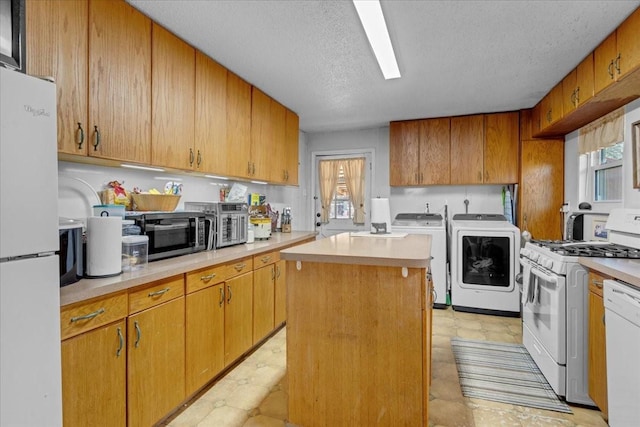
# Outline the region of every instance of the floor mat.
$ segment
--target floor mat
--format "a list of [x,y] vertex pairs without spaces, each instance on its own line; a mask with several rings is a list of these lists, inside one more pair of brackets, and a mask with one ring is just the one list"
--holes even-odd
[[453,337],[451,343],[458,371],[462,392],[466,397],[483,399],[536,408],[568,413],[572,413],[568,405],[559,399],[523,345],[476,340]]

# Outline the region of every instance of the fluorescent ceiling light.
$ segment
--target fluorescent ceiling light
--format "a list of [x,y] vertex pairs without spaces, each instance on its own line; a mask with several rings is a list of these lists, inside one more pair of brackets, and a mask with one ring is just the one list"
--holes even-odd
[[353,0],[354,5],[361,21],[363,27],[376,57],[385,79],[392,79],[401,77],[397,62],[395,56],[379,0]]
[[230,178],[225,177],[210,175],[205,175],[205,177],[215,179],[223,180],[227,180]]
[[165,170],[161,168],[157,168],[144,166],[141,166],[129,164],[121,164],[120,166],[125,168],[138,169],[142,170],[153,171],[164,172]]
[[269,184],[267,182],[259,181],[252,181],[254,180],[250,181],[252,183],[261,185],[265,185]]

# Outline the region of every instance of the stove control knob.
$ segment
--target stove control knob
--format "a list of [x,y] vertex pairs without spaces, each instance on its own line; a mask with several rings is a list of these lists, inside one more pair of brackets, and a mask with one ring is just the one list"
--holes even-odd
[[541,264],[546,268],[551,268],[553,264],[553,262],[551,259],[544,257],[546,258],[542,259]]
[[523,257],[528,258],[530,257],[530,251],[531,250],[525,248],[521,249],[520,253]]
[[539,257],[539,254],[535,252],[532,252],[530,257],[533,261],[537,261]]

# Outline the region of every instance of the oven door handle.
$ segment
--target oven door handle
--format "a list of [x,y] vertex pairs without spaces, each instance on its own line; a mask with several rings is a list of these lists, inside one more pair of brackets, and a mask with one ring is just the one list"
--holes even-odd
[[531,268],[531,273],[541,279],[542,279],[547,282],[553,283],[557,286],[558,282],[558,278],[554,276],[549,275],[533,266]]

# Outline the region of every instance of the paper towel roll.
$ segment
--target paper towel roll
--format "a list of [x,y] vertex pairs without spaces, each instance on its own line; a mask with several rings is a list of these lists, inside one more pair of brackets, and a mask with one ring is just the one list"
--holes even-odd
[[102,277],[118,275],[122,272],[122,218],[118,216],[110,216],[108,217],[87,217],[87,230],[86,234],[87,240],[86,248],[87,260],[86,277]]
[[385,198],[376,198],[371,200],[371,233],[379,234],[380,233],[389,233],[391,230],[391,221],[390,212],[389,199]]

